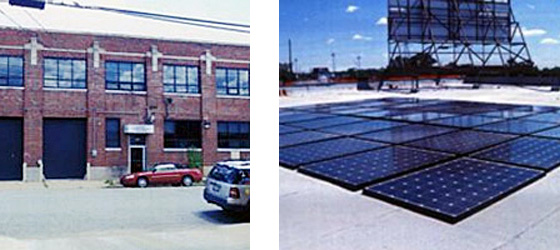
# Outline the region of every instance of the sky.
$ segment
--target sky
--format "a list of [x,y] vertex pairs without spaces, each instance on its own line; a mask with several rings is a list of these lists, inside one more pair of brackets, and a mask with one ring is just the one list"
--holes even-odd
[[227,21],[245,24],[249,24],[250,20],[250,0],[156,0],[70,0],[51,0],[55,2],[63,2],[71,4],[74,2],[85,5],[121,8],[158,13],[201,18],[216,20]]
[[[332,67],[331,53],[335,53],[336,70],[341,70],[357,66],[359,55],[362,68],[387,66],[387,27],[386,23],[387,9],[387,0],[363,0],[345,1],[306,0],[302,1],[290,0],[280,0],[280,48],[280,62],[288,62],[288,39],[292,39],[293,58],[297,58],[297,65],[294,65],[297,71],[308,71],[314,67]],[[560,0],[511,0],[515,17],[524,30],[524,34],[533,60],[540,68],[547,67],[560,66],[560,16],[558,12],[560,8]]]

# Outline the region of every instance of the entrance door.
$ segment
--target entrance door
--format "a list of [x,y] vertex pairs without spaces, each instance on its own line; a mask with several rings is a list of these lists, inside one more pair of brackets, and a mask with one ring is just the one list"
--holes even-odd
[[0,180],[22,180],[22,172],[23,138],[22,125],[23,123],[21,119],[6,119],[2,118],[0,121]]
[[130,155],[129,162],[131,170],[131,173],[140,172],[144,171],[145,167],[144,154],[145,156],[145,148],[143,147],[131,147],[130,150]]
[[83,179],[86,173],[87,151],[86,141],[87,128],[85,119],[45,119],[43,125],[43,160],[45,168],[44,171],[45,177],[49,179]]
[[146,157],[145,136],[143,135],[129,135],[129,168],[131,173],[146,171]]

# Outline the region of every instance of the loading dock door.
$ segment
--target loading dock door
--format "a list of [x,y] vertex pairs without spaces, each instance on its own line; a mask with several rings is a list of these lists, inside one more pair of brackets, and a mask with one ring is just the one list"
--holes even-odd
[[43,142],[43,155],[44,171],[46,179],[80,179],[84,178],[86,171],[86,135],[87,133],[85,120],[71,119],[44,119]]
[[23,147],[22,119],[0,119],[0,180],[22,180],[22,156]]

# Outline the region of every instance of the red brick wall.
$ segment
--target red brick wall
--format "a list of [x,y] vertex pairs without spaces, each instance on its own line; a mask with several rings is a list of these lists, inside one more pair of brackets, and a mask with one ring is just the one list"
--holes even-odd
[[[143,124],[147,109],[155,114],[155,134],[147,136],[147,152],[148,164],[161,161],[175,161],[187,164],[187,152],[163,152],[163,124],[166,117],[165,98],[172,98],[173,102],[167,109],[168,119],[187,120],[206,120],[211,122],[210,129],[203,129],[202,148],[204,163],[208,166],[216,161],[229,158],[230,153],[217,151],[217,121],[250,121],[249,99],[217,98],[215,89],[214,74],[216,67],[250,68],[248,64],[214,62],[211,76],[207,75],[205,61],[160,58],[157,72],[152,71],[152,59],[145,54],[151,51],[151,46],[156,45],[159,52],[167,56],[200,57],[208,50],[217,58],[249,61],[250,55],[249,47],[143,39],[109,36],[35,32],[0,29],[0,55],[16,55],[24,57],[25,89],[0,88],[0,117],[24,117],[24,161],[33,167],[42,156],[42,121],[44,117],[88,118],[88,161],[94,166],[127,166],[128,137],[122,133],[122,125],[127,124]],[[82,58],[87,60],[87,91],[61,91],[43,90],[43,70],[42,63],[44,57]],[[145,62],[147,94],[118,94],[105,92],[104,63],[109,60]],[[192,96],[163,94],[162,67],[164,63],[199,66],[202,94]],[[121,151],[105,151],[105,118],[121,118]],[[30,51],[25,49],[8,49],[1,46],[22,46],[29,43],[34,35],[45,49],[39,51],[37,65],[31,65]],[[94,68],[92,54],[85,51],[92,47],[95,40],[103,51],[135,53],[139,55],[117,55],[101,54],[100,68]],[[75,52],[61,51],[53,51],[51,48],[79,50]],[[94,158],[91,153],[94,148],[98,153]],[[249,157],[248,153],[243,153],[242,157]]]

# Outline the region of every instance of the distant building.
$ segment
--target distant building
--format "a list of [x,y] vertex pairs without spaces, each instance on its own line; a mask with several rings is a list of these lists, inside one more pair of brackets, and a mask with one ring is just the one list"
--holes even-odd
[[316,67],[318,68],[313,68],[311,74],[313,79],[315,79],[322,83],[324,83],[328,82],[331,77],[331,74],[328,68],[326,67]]
[[225,158],[249,158],[250,83],[249,79],[250,57],[249,34],[189,25],[175,24],[103,11],[55,6],[47,6],[43,11],[10,6],[4,1],[0,8],[0,43],[0,180],[39,180],[41,161],[46,179],[60,179],[77,178],[103,179],[116,177],[124,173],[146,170],[154,163],[168,161],[188,163],[188,152],[200,153],[204,164],[208,166]]

